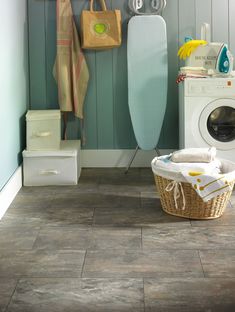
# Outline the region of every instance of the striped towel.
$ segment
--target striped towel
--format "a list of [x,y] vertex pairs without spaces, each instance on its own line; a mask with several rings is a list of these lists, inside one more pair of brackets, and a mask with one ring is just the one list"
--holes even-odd
[[197,172],[189,170],[184,170],[186,171],[182,171],[182,174],[187,181],[192,184],[192,186],[205,203],[214,197],[225,192],[231,191],[227,175],[221,174],[217,174],[202,172]]
[[88,68],[83,54],[80,45],[75,23],[73,18],[73,14],[70,0],[57,0],[57,53],[56,60],[53,72],[58,85],[58,98],[61,112],[66,112],[73,111],[76,117],[83,119],[83,106],[88,84],[89,76]]

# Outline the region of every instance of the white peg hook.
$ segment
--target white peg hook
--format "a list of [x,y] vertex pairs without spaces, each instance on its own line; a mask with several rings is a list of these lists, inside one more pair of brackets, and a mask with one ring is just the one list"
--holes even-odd
[[208,44],[211,40],[211,35],[210,24],[206,23],[203,23],[201,26],[201,40],[204,40],[208,42]]
[[151,3],[152,8],[158,12],[156,13],[162,12],[166,5],[166,0],[152,0]]
[[153,14],[161,14],[166,5],[166,0],[151,0],[151,5],[155,12],[156,13],[145,13],[138,11],[143,7],[144,3],[144,0],[129,0],[129,7],[131,11],[135,14],[139,15],[143,15],[148,14],[146,15]]
[[139,9],[141,9],[142,8],[144,3],[143,0],[129,0],[129,6],[130,10],[136,14],[140,14]]
[[143,0],[135,0],[137,10],[141,9],[143,5]]

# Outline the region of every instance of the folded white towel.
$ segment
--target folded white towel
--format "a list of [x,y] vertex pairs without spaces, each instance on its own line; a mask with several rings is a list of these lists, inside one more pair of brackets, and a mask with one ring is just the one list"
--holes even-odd
[[174,152],[173,153],[171,158],[172,162],[181,163],[185,162],[208,163],[215,160],[216,154],[216,149],[215,147],[212,147],[208,148],[190,148],[184,149]]
[[221,162],[218,158],[214,160],[209,163],[202,162],[194,163],[187,163],[189,162],[181,163],[177,163],[172,161],[172,154],[168,155],[166,155],[154,158],[152,162],[152,167],[153,171],[156,171],[156,175],[159,168],[168,171],[171,175],[171,172],[180,172],[180,173],[185,170],[189,170],[198,172],[202,172],[210,174],[210,173],[215,174],[219,174],[221,171]]

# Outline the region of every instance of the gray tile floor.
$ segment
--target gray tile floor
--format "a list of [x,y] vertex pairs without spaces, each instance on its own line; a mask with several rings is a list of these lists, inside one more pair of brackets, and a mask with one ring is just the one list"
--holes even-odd
[[214,312],[235,311],[235,193],[232,197],[233,208],[228,206],[222,219],[206,221],[192,221],[167,215],[161,209],[160,202],[156,194],[153,177],[150,169],[131,169],[127,175],[120,169],[84,169],[78,186],[52,187],[28,187],[22,188],[4,217],[0,222],[0,312],[96,312],[132,312],[172,312]]

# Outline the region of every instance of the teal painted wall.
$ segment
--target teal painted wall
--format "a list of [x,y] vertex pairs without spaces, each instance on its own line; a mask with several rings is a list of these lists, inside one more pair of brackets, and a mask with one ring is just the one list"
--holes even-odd
[[1,71],[0,80],[0,131],[1,153],[0,170],[0,191],[15,171],[22,161],[21,152],[25,145],[25,125],[24,118],[27,107],[28,99],[28,51],[27,12],[27,7],[26,0],[1,0],[0,21],[0,36],[1,40],[0,59],[0,67]]
[[[129,114],[127,98],[127,70],[126,49],[127,23],[130,17],[127,6],[128,0],[105,0],[109,9],[116,8],[122,10],[123,34],[123,42],[120,48],[107,51],[91,51],[85,52],[91,75],[88,92],[85,104],[85,114],[86,144],[85,149],[119,149],[132,148],[136,145]],[[178,90],[175,82],[180,64],[176,56],[179,45],[183,43],[185,35],[199,36],[201,22],[209,22],[212,26],[212,39],[228,42],[233,52],[235,51],[234,21],[235,9],[234,0],[167,0],[167,6],[163,14],[166,21],[168,35],[169,87],[167,108],[159,144],[160,148],[177,148],[178,144]],[[30,101],[32,109],[41,109],[58,108],[57,89],[55,82],[52,76],[52,72],[56,51],[56,31],[55,27],[56,17],[56,0],[29,0],[29,25],[31,97]],[[89,0],[71,0],[76,21],[79,31],[79,18],[82,9],[87,9]],[[79,125],[78,120],[71,116],[69,122],[69,137],[73,139],[79,137]]]

